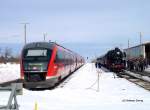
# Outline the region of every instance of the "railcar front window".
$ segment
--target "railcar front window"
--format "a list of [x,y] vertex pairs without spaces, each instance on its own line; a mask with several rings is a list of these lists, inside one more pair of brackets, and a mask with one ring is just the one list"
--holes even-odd
[[24,55],[23,55],[25,60],[36,60],[34,59],[39,60],[49,60],[50,56],[51,58],[52,50],[44,49],[26,49],[28,50],[24,50]]
[[48,64],[51,57],[52,51],[53,50],[45,49],[26,49],[28,50],[24,50],[23,58],[24,70],[27,71],[47,71],[48,67]]

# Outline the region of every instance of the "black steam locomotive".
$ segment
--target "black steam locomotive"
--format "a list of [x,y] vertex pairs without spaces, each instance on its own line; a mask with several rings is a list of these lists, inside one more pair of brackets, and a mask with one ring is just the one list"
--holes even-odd
[[118,48],[114,48],[116,49],[110,50],[104,55],[98,58],[97,59],[97,63],[105,67],[114,72],[121,72],[125,67],[125,62],[124,57],[126,56],[124,52],[123,52]]

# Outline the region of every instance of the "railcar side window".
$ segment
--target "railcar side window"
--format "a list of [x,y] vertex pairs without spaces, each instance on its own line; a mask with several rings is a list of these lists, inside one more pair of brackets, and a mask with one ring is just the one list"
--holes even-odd
[[62,52],[63,51],[58,50],[57,53],[56,57],[56,61],[54,62],[58,62],[56,63],[61,62],[62,62],[64,58],[64,56]]

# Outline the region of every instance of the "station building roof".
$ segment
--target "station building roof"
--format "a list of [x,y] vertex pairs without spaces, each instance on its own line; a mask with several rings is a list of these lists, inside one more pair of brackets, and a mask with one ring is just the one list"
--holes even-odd
[[145,42],[141,44],[134,46],[124,49],[125,50],[126,50],[137,47],[148,45],[150,45],[150,41],[146,41],[148,42]]

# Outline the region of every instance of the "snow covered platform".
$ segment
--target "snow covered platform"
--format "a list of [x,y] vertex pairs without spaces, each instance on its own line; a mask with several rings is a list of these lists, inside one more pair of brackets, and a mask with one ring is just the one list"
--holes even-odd
[[[150,108],[150,92],[122,78],[114,78],[113,73],[111,72],[105,72],[101,70],[98,71],[100,71],[99,84],[99,93],[97,90],[97,82],[96,84],[98,74],[94,64],[90,63],[87,63],[72,75],[56,88],[52,90],[36,91],[32,91],[24,89],[23,91],[23,95],[17,97],[20,106],[20,110],[33,110],[35,105],[36,101],[38,105],[38,110],[134,110],[149,110]],[[1,106],[1,99],[5,97],[5,92],[3,96],[0,92],[0,104]]]

